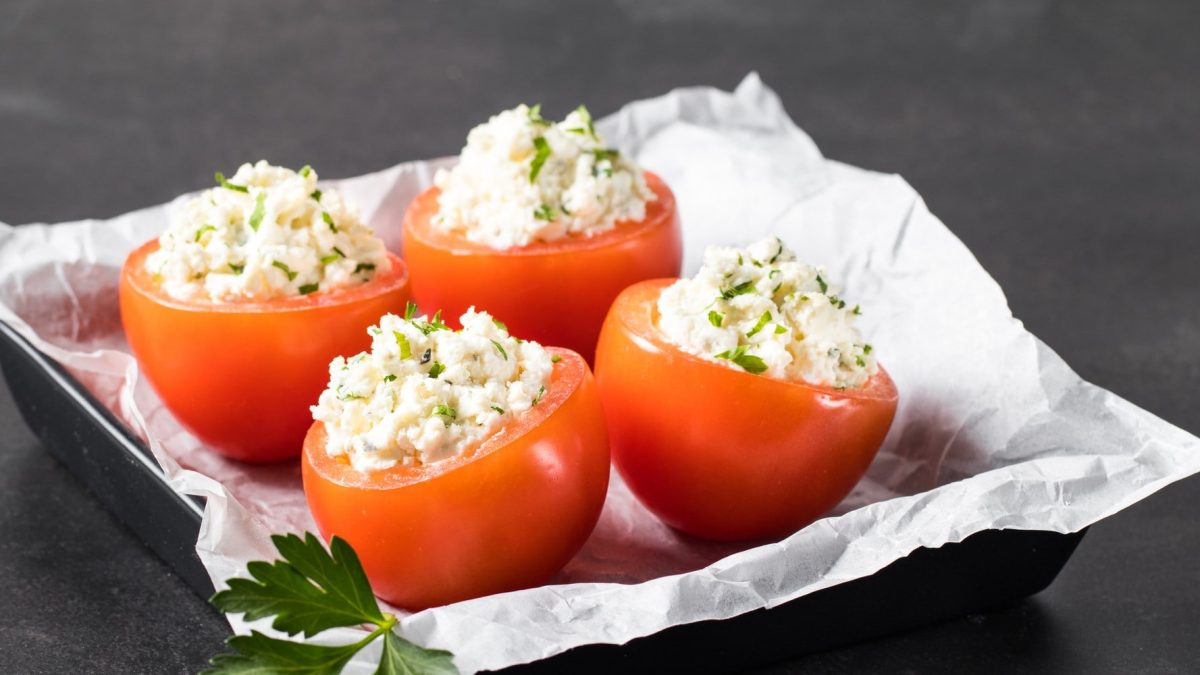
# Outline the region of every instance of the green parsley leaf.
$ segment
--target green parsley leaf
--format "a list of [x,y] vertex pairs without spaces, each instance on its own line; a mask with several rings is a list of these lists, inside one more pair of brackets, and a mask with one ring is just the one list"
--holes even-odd
[[765,311],[760,317],[756,324],[746,335],[748,339],[761,331],[772,318],[771,311]]
[[305,165],[298,171],[299,175],[303,177],[307,177],[311,174],[313,170],[310,165]]
[[546,392],[545,386],[541,386],[537,394],[532,401],[531,405],[537,405],[541,401],[544,396]]
[[541,126],[550,126],[551,124],[548,120],[544,119],[541,114],[541,104],[539,103],[529,108],[529,119],[530,123]]
[[397,376],[394,374],[389,374],[384,377],[382,381],[385,383],[388,383],[396,380]]
[[751,374],[759,374],[767,370],[765,363],[760,357],[748,354],[746,354],[747,346],[742,345],[732,350],[728,350],[715,355],[714,358],[727,359],[733,362]]
[[556,216],[555,210],[551,207],[545,204],[541,204],[534,212],[535,219],[546,221],[553,221]]
[[445,370],[445,366],[439,361],[434,361],[429,371],[429,377],[435,379]]
[[206,224],[199,228],[196,233],[194,238],[194,242],[198,243],[202,237],[204,233],[216,230],[215,226]]
[[412,301],[408,301],[406,307],[404,316],[405,320],[410,320],[417,314],[418,308],[416,304]]
[[778,334],[782,334],[787,332],[787,328],[782,325],[777,324],[774,333],[778,335]]
[[774,264],[779,258],[782,254],[784,250],[784,245],[781,239],[775,237],[778,248],[776,253],[768,260],[768,264]]
[[819,286],[821,293],[826,293],[828,289],[828,285],[826,281],[818,273],[816,280]]
[[868,344],[864,344],[863,348],[864,354],[868,354],[872,353],[873,348],[872,345]]
[[230,262],[229,266],[234,273],[239,275],[243,272],[244,268],[244,264],[242,265],[237,265]]
[[434,410],[434,414],[446,418],[451,421],[455,420],[457,416],[457,410],[444,404],[438,404]]
[[726,300],[728,300],[740,295],[752,292],[755,286],[754,281],[749,280],[730,287],[723,287],[720,289],[721,297]]
[[310,284],[305,284],[300,286],[298,290],[301,295],[306,295],[315,292],[319,289],[319,283],[312,283]]
[[332,232],[337,233],[339,230],[332,217],[327,211],[322,211],[321,213],[323,221],[327,224],[329,228]]
[[861,355],[857,355],[855,356],[856,364],[860,367],[866,367],[866,364],[864,360]]
[[496,328],[502,331],[507,332],[507,328],[506,324],[497,319],[493,317],[492,322]]
[[852,311],[852,314],[856,315],[860,315],[862,314],[860,305],[856,304]]
[[494,405],[493,405],[489,407],[493,410],[500,414],[504,414],[505,413],[505,409],[501,407]]
[[310,195],[311,198],[319,202],[321,199],[323,192],[319,189],[315,189]]
[[355,268],[352,274],[357,274],[363,271],[372,271],[376,268],[375,264],[371,263],[358,263]]
[[336,395],[337,399],[342,401],[357,400],[361,400],[366,398],[365,396],[353,393],[346,393],[344,385],[339,385],[336,389]]
[[265,210],[265,202],[266,192],[259,192],[256,196],[255,206],[249,220],[249,224],[253,231],[257,231],[263,219]]
[[542,168],[551,153],[550,147],[547,141],[541,137],[536,137],[533,142],[535,147],[536,153],[531,163],[529,178],[530,183],[534,183]]
[[499,342],[495,340],[491,340],[492,343],[506,361],[508,360],[507,354],[503,346]]
[[334,252],[320,258],[320,262],[323,266],[331,263],[339,259],[345,257],[335,247]]
[[274,616],[272,627],[291,635],[302,633],[308,637],[332,628],[373,624],[375,629],[358,642],[336,646],[308,644],[269,637],[257,631],[229,638],[226,642],[233,651],[214,656],[203,675],[243,675],[287,672],[296,675],[333,675],[340,672],[356,653],[379,637],[384,636],[383,656],[377,673],[395,674],[426,673],[449,675],[455,672],[450,652],[426,649],[409,642],[392,631],[398,619],[381,611],[356,554],[345,541],[335,535],[328,551],[311,532],[302,538],[293,534],[271,537],[282,558],[274,562],[252,561],[246,568],[251,577],[228,579],[228,588],[217,593],[211,600],[223,612],[244,614],[248,621]]
[[612,161],[618,158],[620,154],[619,150],[610,148],[608,149],[597,149],[586,151],[595,156],[595,162],[608,161]]
[[227,180],[223,173],[217,171],[214,175],[217,184],[223,188],[248,194],[248,187],[231,183]]
[[711,325],[715,327],[721,327],[723,322],[723,315],[713,310],[708,311],[708,319]]
[[572,128],[565,130],[571,133],[582,134],[586,134],[596,138],[596,133],[594,127],[594,122],[589,110],[582,103],[576,110],[583,122],[584,127],[576,128]]
[[399,352],[399,358],[404,359],[410,358],[412,354],[410,342],[405,335],[397,331],[393,331],[394,336],[398,346]]
[[279,261],[272,261],[272,266],[280,269],[285,272],[289,281],[294,280],[297,275],[297,272],[293,271],[285,264]]

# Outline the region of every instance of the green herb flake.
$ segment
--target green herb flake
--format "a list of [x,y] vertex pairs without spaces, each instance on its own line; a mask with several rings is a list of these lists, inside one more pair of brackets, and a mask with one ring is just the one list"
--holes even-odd
[[787,332],[787,328],[782,325],[777,324],[774,330],[775,335],[783,334]]
[[395,381],[398,377],[394,374],[389,374],[384,377],[382,381],[385,383],[389,383]]
[[561,361],[562,357],[556,354],[552,354],[554,355],[551,355],[551,362],[553,363],[557,363]]
[[498,329],[507,333],[507,327],[504,323],[497,319],[493,317],[491,320],[494,326]]
[[492,404],[491,409],[502,415],[505,414],[505,409],[499,406],[493,405]]
[[868,344],[864,344],[863,349],[864,354],[871,354],[873,350],[873,349],[872,345]]
[[536,153],[531,163],[529,178],[530,184],[535,182],[543,166],[551,153],[550,147],[547,141],[541,137],[536,137],[533,142],[535,147]]
[[728,350],[715,355],[714,358],[729,360],[741,367],[746,371],[752,374],[759,374],[766,371],[767,367],[765,363],[760,357],[752,355],[746,353],[747,345],[742,345],[732,350]]
[[327,224],[329,228],[332,232],[337,233],[339,230],[332,217],[327,211],[322,211],[321,214],[323,221]]
[[212,225],[207,224],[199,228],[196,233],[194,237],[194,242],[198,243],[206,232],[216,231],[216,227]]
[[365,396],[353,393],[346,393],[344,385],[338,385],[335,391],[336,397],[337,399],[342,401],[359,400],[365,399]]
[[586,134],[595,138],[597,137],[594,127],[593,119],[588,109],[583,105],[579,105],[576,110],[583,122],[584,127],[566,129],[569,133]]
[[778,245],[777,252],[768,260],[768,264],[774,264],[779,258],[782,254],[784,250],[784,245],[781,239],[776,236],[776,241]]
[[341,255],[335,251],[336,252],[331,253],[320,258],[320,264],[324,266],[336,261],[344,256]]
[[249,190],[246,186],[235,184],[228,181],[222,172],[216,172],[214,176],[217,183],[220,187],[231,190],[248,194]]
[[491,340],[492,343],[499,352],[505,361],[509,360],[508,359],[507,353],[503,346],[499,342],[495,340]]
[[765,311],[760,317],[755,325],[745,336],[748,338],[752,337],[763,329],[772,318],[772,315],[770,311]]
[[445,370],[445,366],[440,362],[434,361],[429,371],[429,377],[435,379]]
[[279,261],[272,261],[272,266],[277,268],[283,271],[287,275],[287,279],[290,281],[294,280],[298,273],[289,268],[286,264]]
[[550,126],[551,124],[548,120],[544,119],[541,114],[541,104],[539,103],[529,108],[528,118],[531,124],[542,126]]
[[319,290],[319,283],[312,283],[310,284],[305,284],[300,286],[298,290],[301,295],[305,295],[310,294]]
[[416,304],[412,301],[408,301],[406,307],[404,316],[405,320],[411,320],[417,314],[418,308]]
[[422,648],[393,632],[398,622],[395,616],[381,611],[356,553],[342,538],[333,536],[328,551],[315,535],[307,532],[303,538],[294,534],[272,536],[272,541],[282,558],[273,562],[253,561],[245,567],[251,578],[228,578],[228,588],[214,595],[210,601],[223,612],[243,615],[248,622],[274,616],[272,627],[291,636],[302,632],[307,638],[332,628],[371,625],[376,628],[358,642],[337,646],[307,644],[269,637],[257,631],[229,638],[226,643],[232,650],[213,657],[203,675],[231,675],[274,672],[303,673],[337,673],[361,650],[382,635],[384,642],[378,674],[420,673],[450,675],[456,672],[450,652]]
[[312,174],[313,168],[309,165],[305,165],[298,171],[299,175],[303,177],[307,177]]
[[816,277],[816,280],[819,286],[820,290],[822,294],[826,293],[828,289],[828,285],[819,273]]
[[551,207],[545,204],[541,204],[534,212],[535,219],[549,222],[554,220],[556,216],[555,210]]
[[754,281],[750,280],[734,285],[720,288],[721,297],[726,300],[729,300],[737,296],[752,292],[755,286]]
[[708,311],[708,319],[711,325],[715,327],[721,327],[723,322],[723,315],[713,310]]
[[229,266],[233,273],[238,275],[242,274],[245,266],[231,263],[230,262]]
[[532,401],[531,405],[537,405],[543,398],[546,392],[545,386],[541,386],[537,394]]
[[614,161],[619,157],[620,153],[618,149],[607,148],[609,149],[597,149],[586,151],[595,156],[596,163],[603,161]]
[[266,192],[259,192],[256,196],[255,206],[249,220],[249,224],[253,231],[257,231],[263,219],[265,211],[265,202]]
[[866,367],[866,364],[864,360],[861,355],[856,355],[855,358],[856,364],[860,367]]
[[320,202],[323,192],[319,189],[317,189],[310,193],[310,197],[314,200]]
[[857,316],[857,315],[861,315],[862,313],[860,305],[856,304],[851,313]]
[[372,263],[358,263],[355,268],[352,274],[357,274],[364,271],[373,271],[376,266]]
[[444,404],[439,404],[434,409],[434,414],[446,418],[447,426],[449,426],[449,421],[455,420],[457,416],[457,410]]
[[406,336],[398,331],[393,331],[394,337],[398,347],[400,360],[410,358],[412,354],[411,345]]

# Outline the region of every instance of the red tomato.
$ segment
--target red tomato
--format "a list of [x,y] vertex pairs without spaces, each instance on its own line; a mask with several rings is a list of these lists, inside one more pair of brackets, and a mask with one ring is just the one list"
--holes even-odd
[[390,253],[391,268],[357,287],[259,302],[216,303],[205,300],[179,300],[166,295],[144,266],[145,257],[158,248],[156,239],[138,248],[124,262],[119,285],[121,317],[128,342],[148,380],[180,423],[211,448],[228,457],[251,462],[269,462],[297,456],[312,418],[309,410],[328,381],[328,364],[336,355],[357,353],[370,347],[370,337],[365,330],[387,312],[401,312],[410,297],[406,265]]
[[779,537],[795,531],[824,514],[848,494],[873,459],[893,420],[898,398],[894,384],[883,368],[862,388],[840,390],[754,375],[691,355],[668,343],[657,327],[657,298],[672,279],[641,282],[625,290],[615,301],[603,327],[596,355],[596,377],[608,422],[614,464],[634,494],[663,521],[676,528],[703,538],[730,541]]
[[305,441],[302,468],[305,493],[318,528],[327,540],[337,534],[353,546],[377,595],[395,605],[414,610],[544,583],[578,551],[596,524],[606,495],[609,472],[609,454],[604,420],[592,375],[583,359],[572,351],[550,348],[560,358],[544,398],[471,453],[423,466],[398,466],[378,472],[361,472],[352,468],[344,456],[328,456],[324,424],[314,423]]
[[417,197],[408,208],[403,225],[403,251],[413,277],[413,292],[421,307],[441,307],[448,317],[457,317],[473,305],[503,320],[514,334],[546,344],[560,345],[580,353],[591,363],[601,325],[612,301],[625,286],[646,279],[679,275],[682,258],[681,233],[674,195],[661,179],[647,171],[645,180],[658,199],[646,204],[646,217],[640,222],[619,222],[613,230],[591,237],[573,237],[504,250],[497,250],[433,228],[431,220],[438,210],[438,188],[430,188]]

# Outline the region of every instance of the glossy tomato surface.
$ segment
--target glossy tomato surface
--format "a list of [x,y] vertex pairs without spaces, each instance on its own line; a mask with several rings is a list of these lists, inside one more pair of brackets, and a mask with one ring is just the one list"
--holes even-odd
[[217,303],[205,300],[177,300],[165,294],[144,265],[145,257],[158,248],[156,239],[135,250],[124,263],[119,286],[121,317],[128,341],[144,375],[179,422],[216,452],[242,461],[267,462],[298,456],[311,418],[310,410],[328,381],[328,364],[335,356],[353,354],[370,348],[370,337],[365,330],[387,312],[402,312],[411,296],[405,264],[392,254],[390,268],[357,287],[268,301]]
[[596,356],[596,377],[608,422],[614,464],[634,494],[665,523],[699,537],[731,541],[782,537],[817,519],[844,498],[863,475],[883,441],[894,416],[898,398],[894,384],[883,368],[862,388],[844,390],[779,380],[738,370],[688,354],[667,342],[657,327],[657,300],[661,291],[675,280],[655,280],[631,286],[616,300],[603,328]]
[[322,423],[313,424],[305,441],[302,468],[305,493],[318,528],[327,540],[336,534],[352,544],[377,595],[392,604],[414,610],[541,584],[551,577],[578,551],[595,526],[605,498],[609,473],[609,456],[605,424],[593,378],[584,360],[572,351],[550,349],[563,359],[555,365],[551,384],[541,402],[519,416],[472,453],[423,466],[399,466],[377,472],[357,472],[343,456],[330,457],[325,450],[326,433]]
[[411,269],[415,299],[422,308],[443,308],[448,319],[455,319],[471,306],[487,311],[506,323],[512,333],[537,342],[571,348],[591,362],[599,331],[612,300],[627,286],[641,280],[679,275],[682,259],[681,231],[674,195],[661,179],[647,171],[645,180],[658,199],[646,204],[646,217],[640,222],[619,222],[613,230],[591,237],[573,237],[499,251],[435,229],[430,221],[438,210],[438,188],[429,188],[410,204],[403,225],[403,254]]

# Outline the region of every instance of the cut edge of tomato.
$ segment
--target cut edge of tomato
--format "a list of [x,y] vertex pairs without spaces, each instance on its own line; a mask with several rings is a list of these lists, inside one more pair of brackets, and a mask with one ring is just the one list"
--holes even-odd
[[430,187],[415,198],[405,215],[403,229],[412,237],[427,246],[448,251],[453,255],[535,256],[560,254],[566,252],[598,249],[618,245],[643,233],[669,224],[676,213],[675,195],[662,179],[652,172],[643,171],[647,185],[656,196],[656,200],[646,202],[646,214],[641,221],[618,221],[613,228],[592,236],[571,235],[561,239],[505,249],[495,249],[483,244],[469,241],[457,235],[435,231],[431,225],[431,218],[436,213],[439,188]]
[[176,298],[165,293],[145,268],[144,259],[158,249],[159,243],[158,239],[153,239],[136,248],[126,259],[121,273],[133,290],[161,305],[184,311],[229,313],[233,314],[301,311],[351,303],[374,297],[403,288],[408,284],[408,270],[403,260],[391,251],[387,252],[391,268],[382,272],[378,272],[367,282],[352,287],[335,289],[331,291],[317,291],[310,294],[263,300],[216,302],[205,299],[184,299]]
[[553,366],[551,383],[537,405],[517,415],[507,424],[474,448],[449,458],[431,464],[418,466],[400,465],[378,471],[364,472],[354,469],[345,455],[331,456],[324,452],[309,452],[317,448],[324,450],[326,434],[323,422],[314,422],[307,435],[315,438],[305,440],[302,451],[311,467],[323,478],[338,485],[367,490],[391,490],[433,479],[499,451],[518,440],[554,415],[577,390],[587,376],[587,365],[581,356],[572,350],[547,346],[548,353],[561,359]]
[[794,380],[786,380],[754,374],[712,361],[685,351],[669,341],[658,325],[657,301],[662,290],[678,279],[666,278],[638,282],[625,289],[614,304],[614,308],[619,304],[628,303],[634,311],[619,314],[618,318],[642,349],[663,353],[668,352],[691,363],[722,370],[736,376],[750,378],[757,382],[766,381],[789,387],[797,387],[818,392],[830,397],[883,400],[898,400],[898,391],[892,379],[881,363],[875,374],[863,386],[852,388],[840,388]]

